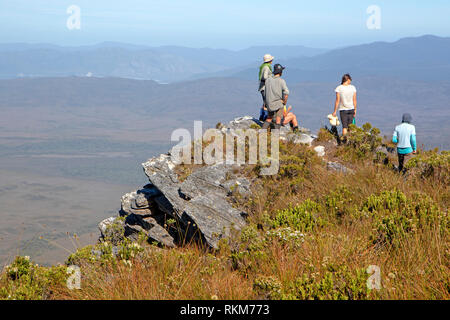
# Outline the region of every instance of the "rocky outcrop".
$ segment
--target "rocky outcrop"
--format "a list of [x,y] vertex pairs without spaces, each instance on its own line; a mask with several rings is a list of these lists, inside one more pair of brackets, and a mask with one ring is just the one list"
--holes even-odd
[[229,236],[232,229],[240,230],[245,224],[245,213],[234,208],[227,200],[230,185],[243,184],[238,179],[242,181],[246,178],[233,176],[232,167],[221,164],[204,167],[194,172],[183,182],[179,182],[173,170],[169,155],[162,155],[143,164],[145,172],[153,185],[163,193],[161,197],[154,198],[159,210],[175,219],[189,240],[195,238],[216,249],[219,239]]
[[[230,236],[233,230],[238,231],[245,226],[247,213],[233,207],[229,199],[230,195],[237,192],[244,197],[249,197],[251,193],[251,181],[241,175],[234,165],[220,164],[200,167],[190,174],[184,181],[180,180],[175,170],[177,166],[172,162],[170,152],[150,159],[143,164],[144,171],[148,178],[150,183],[141,189],[125,194],[121,201],[121,209],[118,217],[109,218],[99,223],[102,238],[111,237],[111,230],[122,228],[125,237],[135,240],[141,235],[145,235],[149,242],[155,242],[166,247],[175,247],[195,240],[211,248],[217,248],[220,239]],[[226,125],[218,125],[218,129],[225,133],[233,133],[237,130],[244,130],[262,125],[258,120],[251,117],[237,118]],[[283,127],[280,131],[280,139],[311,145],[315,137],[309,134],[309,130],[301,128],[300,133],[294,134],[289,127]]]

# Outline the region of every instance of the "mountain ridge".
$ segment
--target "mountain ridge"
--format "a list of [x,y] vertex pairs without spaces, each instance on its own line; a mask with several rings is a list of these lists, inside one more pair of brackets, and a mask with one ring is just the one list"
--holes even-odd
[[[335,79],[345,73],[351,73],[354,78],[376,76],[403,79],[433,81],[450,80],[450,64],[448,58],[450,54],[450,38],[430,35],[405,38],[392,42],[375,42],[335,49],[310,57],[302,57],[290,59],[281,59],[277,61],[286,67],[285,76],[290,82],[321,81],[327,81]],[[255,78],[256,65],[224,71],[223,76],[235,77],[250,80]],[[202,74],[201,77],[208,77],[215,74]]]

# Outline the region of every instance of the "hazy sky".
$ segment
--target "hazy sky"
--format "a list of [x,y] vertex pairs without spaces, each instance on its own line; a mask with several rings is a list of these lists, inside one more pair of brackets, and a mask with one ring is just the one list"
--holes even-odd
[[[0,0],[0,42],[42,42],[69,45],[92,44],[105,41],[115,41],[151,45],[181,45],[195,47],[231,48],[235,49],[256,45],[271,44],[275,45],[294,44],[328,48],[352,44],[382,40],[392,41],[402,37],[429,34],[450,37],[450,0],[419,1],[413,0],[322,0],[310,1],[288,0],[271,1],[263,0],[138,0],[117,1],[111,0]],[[366,11],[370,5],[377,5],[381,10],[381,30],[368,30],[366,22],[370,15]],[[70,15],[66,11],[71,4],[80,7],[81,28],[72,30],[67,29],[67,21]]]

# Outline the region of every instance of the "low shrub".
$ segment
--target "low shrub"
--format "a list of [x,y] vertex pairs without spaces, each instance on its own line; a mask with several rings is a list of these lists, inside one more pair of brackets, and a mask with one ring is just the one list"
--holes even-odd
[[432,178],[444,184],[449,185],[450,183],[450,151],[443,151],[439,153],[438,150],[432,150],[430,151],[422,152],[407,162],[405,166],[407,169],[423,178]]
[[329,265],[326,271],[322,274],[304,275],[293,282],[288,290],[288,294],[284,294],[284,298],[289,297],[302,300],[364,300],[369,298],[370,291],[367,286],[367,280],[368,276],[365,269],[359,269],[353,272],[350,271],[346,265],[336,265],[338,266]]
[[449,221],[448,216],[446,212],[442,212],[430,197],[424,194],[418,193],[414,193],[412,197],[408,199],[401,191],[395,190],[382,192],[380,195],[371,195],[367,200],[364,207],[374,218],[375,228],[375,233],[372,237],[373,242],[377,244],[389,244],[397,248],[404,238],[417,232],[437,227],[439,233],[443,234],[448,233]]
[[319,142],[328,142],[336,139],[334,135],[326,128],[321,128],[318,133],[316,141]]
[[370,123],[366,123],[361,128],[356,126],[352,124],[349,127],[349,132],[346,137],[347,141],[346,145],[340,149],[339,153],[349,160],[351,159],[355,160],[368,159],[373,157],[377,148],[381,146],[382,142],[382,137],[380,137],[380,131],[377,127],[372,127]]
[[295,230],[303,232],[309,232],[321,227],[325,226],[327,222],[320,214],[322,210],[321,206],[317,203],[309,199],[298,205],[294,206],[290,206],[286,209],[278,211],[275,217],[272,222],[272,226],[275,228],[282,227],[289,227]]
[[261,296],[266,299],[287,300],[362,300],[370,298],[370,291],[367,286],[368,275],[364,269],[358,269],[352,272],[344,265],[339,265],[327,264],[324,271],[308,274],[304,274],[292,281],[282,284],[282,282],[273,276],[259,276],[254,281],[254,290]]
[[325,201],[325,206],[327,211],[330,215],[339,219],[349,215],[355,216],[355,212],[357,211],[357,206],[354,200],[354,191],[350,190],[346,185],[340,185],[328,195],[327,194]]
[[54,266],[49,268],[40,266],[32,262],[29,257],[25,257],[17,256],[10,266],[5,267],[5,271],[0,279],[0,299],[17,300],[36,300],[47,299],[52,293],[49,286],[63,286],[68,278],[67,269],[65,266]]
[[104,235],[103,240],[114,244],[118,244],[124,240],[125,238],[124,231],[125,233],[124,225],[125,217],[117,217],[112,223],[107,226],[105,232],[104,230]]

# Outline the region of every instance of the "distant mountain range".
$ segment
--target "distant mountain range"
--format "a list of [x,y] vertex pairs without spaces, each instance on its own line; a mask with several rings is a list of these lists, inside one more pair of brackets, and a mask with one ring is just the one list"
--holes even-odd
[[[286,68],[284,77],[290,82],[307,82],[338,81],[344,73],[350,73],[355,79],[365,77],[375,77],[425,81],[433,81],[450,80],[450,38],[445,38],[428,35],[415,38],[405,38],[392,43],[378,42],[332,50],[315,56],[283,59],[277,60]],[[226,76],[251,80],[255,79],[257,64],[244,69],[242,67],[236,68],[219,73],[201,75],[201,77]]]
[[265,53],[270,53],[276,57],[276,61],[281,63],[287,67],[285,75],[289,82],[335,81],[344,73],[351,73],[355,78],[372,76],[423,81],[450,80],[450,38],[427,35],[420,37],[402,39],[392,43],[378,42],[331,50],[312,48],[301,46],[260,46],[238,51],[204,48],[190,48],[175,46],[151,47],[121,43],[107,42],[91,46],[65,47],[48,44],[0,44],[0,78],[81,76],[114,77],[148,80],[154,80],[165,83],[212,77],[230,77],[256,81],[258,68]]
[[106,42],[94,46],[64,47],[48,44],[26,44],[22,43],[8,44],[0,44],[0,78],[83,76],[110,77],[117,77],[148,80],[156,80],[162,82],[170,82],[186,80],[198,74],[223,71],[236,66],[253,64],[259,62],[264,54],[269,52],[278,58],[285,59],[302,56],[311,56],[325,52],[325,49],[310,48],[302,46],[286,46],[252,47],[244,50],[236,51],[222,49],[196,48],[190,48],[175,46],[152,47],[110,42]]

